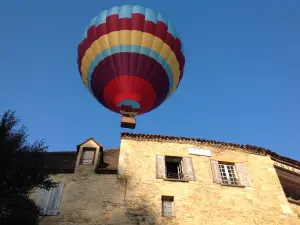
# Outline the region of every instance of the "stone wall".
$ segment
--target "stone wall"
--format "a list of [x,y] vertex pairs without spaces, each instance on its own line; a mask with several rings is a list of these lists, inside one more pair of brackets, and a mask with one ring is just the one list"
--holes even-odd
[[[299,222],[300,220],[300,202],[297,203],[299,204],[296,204],[291,202],[289,203],[292,210],[296,217],[297,216],[299,218]],[[300,225],[300,221],[299,223]]]
[[[125,196],[125,185],[124,181],[118,179],[116,175],[112,174],[104,175],[95,173],[91,165],[79,165],[75,173],[73,174],[60,174],[53,177],[54,181],[65,183],[60,208],[60,212],[58,216],[44,216],[41,220],[40,224],[43,225],[82,225],[86,224],[88,225],[101,224],[114,225],[137,224],[136,219],[128,215],[125,206],[124,198]],[[40,195],[40,191],[36,190],[32,195],[32,198],[39,202]]]
[[[80,146],[76,162],[75,172],[70,174],[59,174],[52,177],[54,181],[63,183],[65,185],[62,196],[60,207],[60,212],[58,216],[43,216],[40,223],[42,225],[91,225],[99,224],[108,225],[120,225],[137,224],[137,219],[127,213],[125,203],[126,181],[118,179],[117,174],[96,174],[95,169],[97,165],[97,160],[95,161],[93,165],[80,165],[79,162],[80,157],[83,147],[96,147],[96,159],[99,158],[99,145],[91,140]],[[31,196],[37,203],[39,203],[40,195],[40,190],[35,190]]]
[[[243,153],[245,152],[234,151],[202,146],[212,151],[212,157],[188,155],[188,147],[200,147],[194,145],[144,141],[122,140],[121,146],[119,164],[119,172],[122,179],[127,180],[126,200],[128,208],[133,214],[139,215],[140,220],[140,224],[177,224],[183,225],[187,224],[194,225],[202,224],[213,225],[234,225],[253,225],[257,224],[262,225],[270,225],[297,224],[292,222],[293,217],[293,213],[283,191],[272,162],[269,156],[265,156]],[[196,181],[183,182],[176,182],[166,181],[162,179],[156,179],[156,155],[187,156],[192,156],[193,164],[195,172]],[[240,188],[238,187],[222,186],[213,182],[210,164],[210,158],[218,160],[236,162],[242,162],[246,165],[251,182],[251,187]],[[170,218],[162,217],[161,195],[174,196],[175,202],[175,218]]]

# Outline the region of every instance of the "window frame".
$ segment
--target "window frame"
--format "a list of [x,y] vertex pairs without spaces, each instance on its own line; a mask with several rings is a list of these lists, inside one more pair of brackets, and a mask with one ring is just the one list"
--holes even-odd
[[[227,162],[223,162],[219,161],[219,165],[218,163],[220,173],[221,175],[221,179],[222,185],[237,186],[243,186],[240,183],[237,171],[234,163]],[[226,175],[227,176],[223,176],[222,166],[224,167],[224,171]],[[234,181],[231,181],[230,173],[231,175],[232,173]],[[230,170],[229,167],[231,167],[233,171],[233,173],[228,170]],[[224,179],[225,178],[227,179]]]
[[[192,157],[182,156],[162,155],[156,155],[156,179],[163,179],[167,181],[176,181],[183,182],[196,181],[195,173],[194,168]],[[183,179],[177,179],[167,178],[166,169],[166,158],[180,158],[182,163],[182,171]]]
[[[183,163],[183,157],[173,156],[165,156],[165,161],[164,159],[165,167],[165,175],[166,179],[171,180],[185,180],[185,178],[183,168],[182,161]],[[180,172],[181,172],[180,174],[178,170],[177,173],[177,178],[171,177],[169,176],[168,178],[168,173],[172,173],[170,172],[168,172],[167,167],[167,162],[171,163],[173,163],[168,160],[173,160],[171,159],[175,160],[179,160],[178,166],[181,167]]]
[[[224,186],[243,187],[241,188],[247,187],[251,187],[251,181],[246,168],[245,163],[231,162],[222,161],[213,159],[210,159],[211,168],[213,180],[213,182]],[[235,177],[237,184],[232,184],[224,182],[221,174],[222,172],[219,165],[221,164],[226,165],[232,165],[234,169],[235,175]]]
[[[82,165],[93,165],[95,161],[96,153],[96,148],[92,147],[83,147],[81,153],[79,164]],[[88,152],[86,151],[92,151],[93,153],[93,158],[91,163],[85,163],[82,161],[86,160],[84,158],[84,152]]]
[[[174,218],[175,216],[175,205],[174,196],[163,196],[165,195],[161,196],[162,211],[162,215],[163,217]],[[170,203],[169,207],[166,208],[171,208],[171,215],[166,215],[165,212],[165,204],[163,204],[167,202]]]

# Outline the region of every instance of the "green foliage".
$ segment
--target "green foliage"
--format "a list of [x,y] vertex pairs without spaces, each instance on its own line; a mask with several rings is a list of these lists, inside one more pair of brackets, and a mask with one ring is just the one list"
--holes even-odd
[[2,115],[0,122],[0,205],[0,224],[6,225],[13,224],[37,224],[39,212],[39,210],[35,203],[28,198],[29,193],[36,187],[44,188],[48,189],[57,185],[50,178],[51,174],[43,169],[43,157],[40,155],[47,151],[48,146],[45,145],[43,140],[34,142],[33,145],[27,142],[28,135],[25,126],[19,126],[20,120],[15,116],[15,112],[9,110]]
[[38,225],[39,223],[39,217],[40,209],[36,206],[35,202],[28,198],[29,197],[25,195],[15,194],[17,195],[12,195],[8,198],[6,198],[4,202],[0,202],[5,206],[2,209],[2,211],[0,219],[0,224],[7,225],[15,225],[19,224],[26,225]]

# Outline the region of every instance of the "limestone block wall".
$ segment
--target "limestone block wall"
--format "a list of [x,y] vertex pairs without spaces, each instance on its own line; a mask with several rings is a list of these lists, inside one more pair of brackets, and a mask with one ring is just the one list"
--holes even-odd
[[297,216],[299,220],[299,225],[300,223],[300,205],[299,204],[291,203],[292,202],[289,203],[292,210],[295,215],[296,216]]
[[[78,165],[74,174],[59,174],[54,176],[53,180],[57,182],[61,182],[65,185],[62,196],[60,207],[60,212],[58,216],[44,216],[41,220],[40,225],[90,225],[101,224],[118,225],[137,224],[137,219],[127,214],[124,200],[125,194],[125,183],[117,178],[117,175],[111,174],[104,175],[100,174],[95,174],[93,165]],[[32,194],[32,198],[39,202],[40,194],[40,190],[35,190]]]
[[[119,163],[119,172],[121,178],[127,180],[126,201],[129,210],[139,215],[142,219],[140,224],[177,224],[183,225],[187,224],[194,225],[203,224],[210,225],[235,225],[253,225],[257,224],[271,225],[292,224],[293,213],[284,193],[273,165],[273,163],[269,156],[265,156],[250,154],[243,152],[220,149],[207,146],[200,146],[212,151],[212,157],[189,155],[188,151],[189,147],[201,147],[190,144],[168,143],[149,141],[142,141],[126,140],[122,139],[121,144]],[[156,179],[156,155],[187,156],[192,157],[196,180],[187,182],[176,182],[166,181],[162,179]],[[237,187],[223,186],[213,183],[213,179],[210,164],[210,159],[214,159],[223,161],[240,162],[245,163],[251,183],[251,187],[241,188]],[[161,195],[174,196],[175,206],[175,218],[162,217],[162,208]]]

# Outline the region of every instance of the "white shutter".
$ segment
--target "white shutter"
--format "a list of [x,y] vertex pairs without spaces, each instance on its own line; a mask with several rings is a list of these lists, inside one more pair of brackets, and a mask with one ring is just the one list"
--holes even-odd
[[65,184],[59,184],[56,188],[52,188],[51,194],[47,210],[47,215],[53,215],[51,216],[58,215],[60,206],[61,199],[63,191],[64,185]]
[[40,194],[41,194],[40,197],[40,201],[39,205],[41,209],[41,213],[42,215],[46,215],[47,211],[48,205],[50,198],[52,188],[48,190],[44,189],[39,190],[41,191]]
[[190,180],[195,180],[194,170],[193,165],[192,158],[190,157],[185,157],[183,158],[182,159],[183,169],[184,177],[189,179]]
[[248,175],[247,170],[244,164],[242,163],[236,163],[235,166],[238,174],[239,180],[239,184],[246,187],[250,187],[251,185],[251,183]]
[[219,167],[219,165],[218,161],[214,160],[210,160],[212,173],[213,177],[213,182],[216,183],[222,183],[222,179]]
[[165,156],[156,156],[156,178],[159,179],[164,179],[165,177],[165,172],[166,174],[165,167]]

